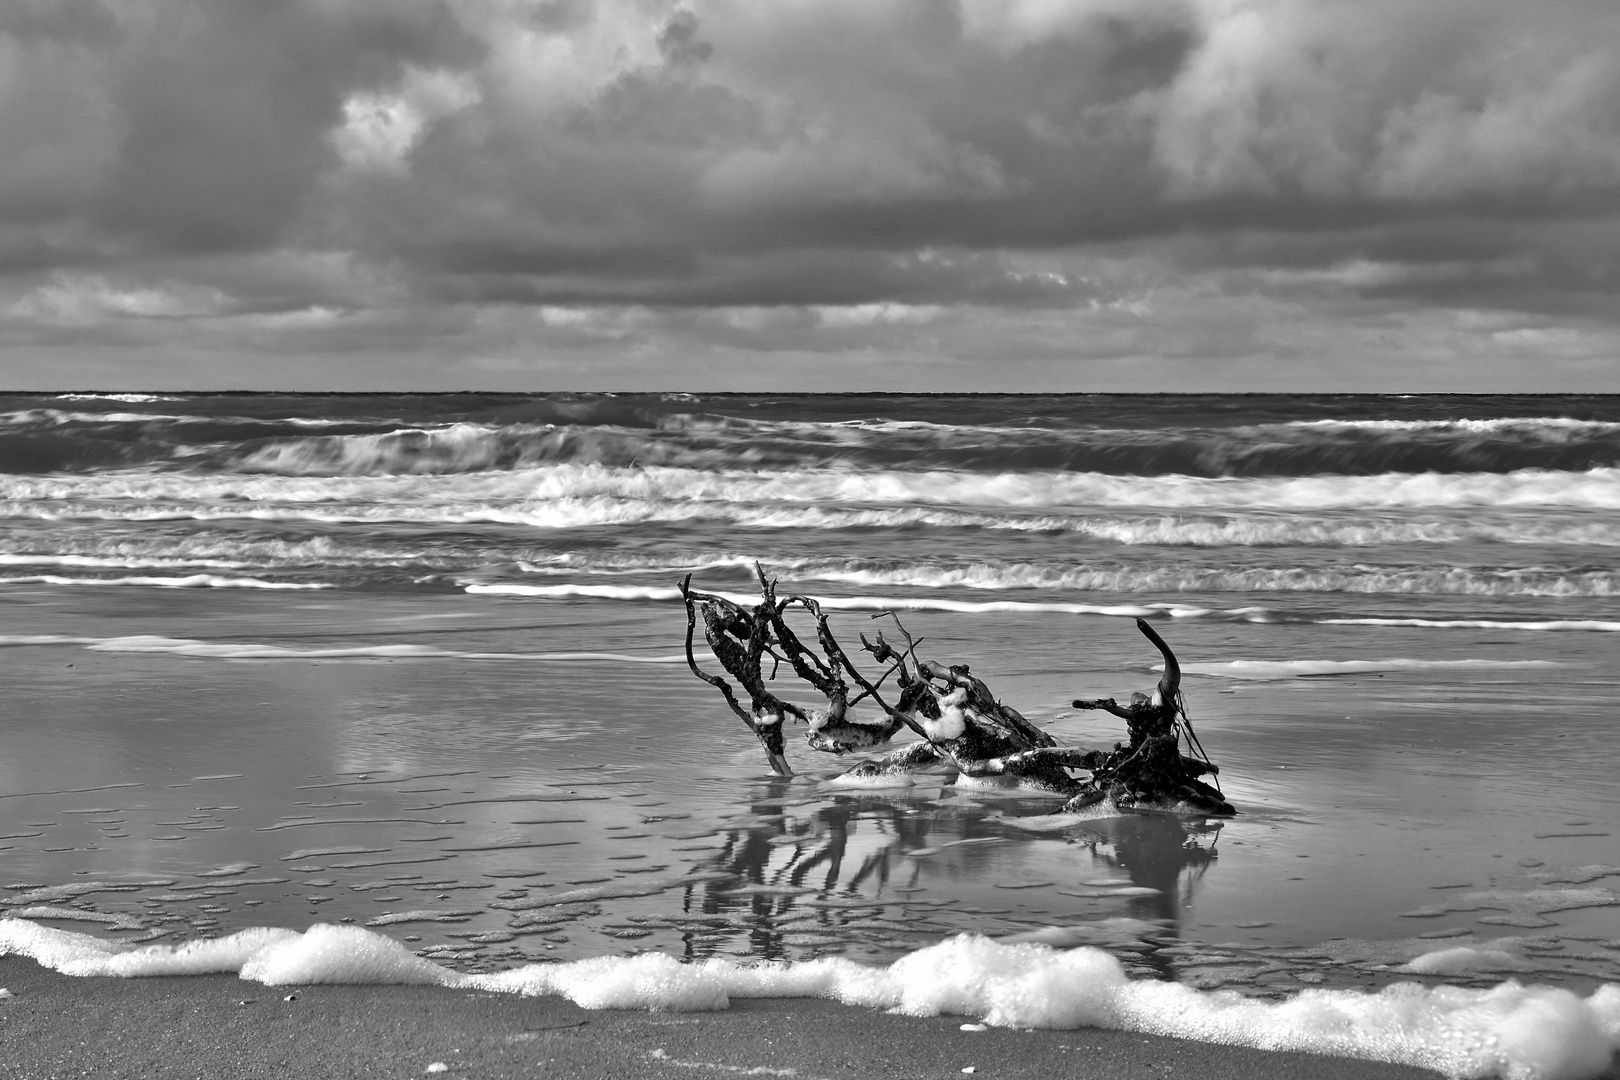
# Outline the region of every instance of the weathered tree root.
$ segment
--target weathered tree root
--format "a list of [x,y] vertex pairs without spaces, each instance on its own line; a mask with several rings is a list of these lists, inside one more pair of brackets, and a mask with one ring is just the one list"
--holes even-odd
[[[696,676],[717,688],[731,709],[762,742],[773,769],[783,775],[793,775],[784,755],[783,723],[790,718],[807,723],[811,728],[809,742],[814,749],[837,754],[884,744],[901,728],[901,721],[890,718],[871,725],[857,722],[851,712],[850,688],[840,673],[853,668],[827,627],[826,618],[815,601],[797,596],[777,600],[774,582],[768,580],[757,566],[762,596],[761,603],[749,608],[717,595],[692,591],[689,576],[679,584],[688,615],[685,649],[689,667]],[[779,697],[764,686],[776,673],[784,659],[798,676],[822,694],[828,705],[814,714]],[[725,679],[700,669],[693,653],[693,631],[701,614],[706,638],[716,658],[750,696],[750,706],[745,709]],[[803,606],[816,620],[821,657],[810,651],[786,622],[782,614],[791,605]],[[770,677],[763,674],[764,657],[773,659]]]
[[1120,706],[1112,699],[1074,700],[1074,708],[1102,709],[1126,720],[1130,739],[1129,745],[1116,744],[1113,751],[1099,755],[1090,766],[1093,773],[1083,789],[1064,809],[1075,810],[1110,797],[1117,805],[1128,806],[1168,801],[1182,802],[1210,814],[1227,815],[1236,813],[1219,789],[1199,781],[1199,776],[1218,774],[1218,768],[1205,757],[1187,757],[1180,752],[1182,733],[1201,755],[1202,749],[1192,729],[1179,688],[1181,670],[1172,650],[1149,624],[1138,617],[1137,628],[1158,648],[1165,660],[1164,672],[1152,697],[1137,693],[1129,706]]
[[[686,657],[693,674],[718,689],[730,708],[760,740],[775,771],[792,776],[785,755],[784,724],[791,719],[807,723],[811,748],[836,754],[884,745],[904,726],[923,739],[853,767],[848,776],[888,776],[944,763],[972,778],[1005,778],[1025,787],[1071,796],[1064,809],[1079,809],[1110,796],[1122,805],[1177,801],[1215,815],[1235,813],[1218,792],[1195,777],[1216,771],[1211,763],[1180,755],[1179,668],[1168,648],[1141,619],[1137,623],[1166,656],[1167,668],[1156,702],[1123,708],[1111,702],[1076,702],[1076,707],[1103,708],[1127,719],[1132,744],[1105,751],[1063,747],[1010,706],[996,700],[986,684],[971,674],[968,665],[946,665],[916,658],[917,641],[894,619],[905,648],[893,646],[880,631],[873,642],[861,635],[862,647],[886,670],[872,681],[855,665],[833,635],[818,602],[798,595],[778,599],[774,582],[756,565],[762,601],[750,608],[718,595],[692,591],[689,576],[679,584],[687,612]],[[825,709],[809,711],[780,697],[767,688],[784,662],[827,701]],[[692,643],[700,617],[712,654],[750,699],[745,708],[727,680],[699,668]],[[791,607],[801,608],[814,619],[817,651],[806,646],[784,617]],[[868,698],[882,711],[879,722],[860,722],[851,707]],[[884,698],[879,687],[893,675],[899,692],[894,705]],[[1078,780],[1069,770],[1088,770],[1090,777]],[[769,676],[763,668],[766,656],[772,660]]]

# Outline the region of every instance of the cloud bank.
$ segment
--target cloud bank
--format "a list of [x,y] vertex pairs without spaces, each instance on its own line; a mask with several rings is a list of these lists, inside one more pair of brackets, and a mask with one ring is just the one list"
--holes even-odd
[[336,356],[349,382],[582,385],[789,384],[795,371],[851,384],[1100,386],[1174,378],[1255,389],[1425,371],[1438,388],[1520,378],[1531,360],[1576,388],[1614,388],[1620,304],[1620,10],[1609,0],[1428,0],[691,0],[117,0],[12,0],[0,14],[0,338],[19,384],[67,362],[81,382],[303,383]]

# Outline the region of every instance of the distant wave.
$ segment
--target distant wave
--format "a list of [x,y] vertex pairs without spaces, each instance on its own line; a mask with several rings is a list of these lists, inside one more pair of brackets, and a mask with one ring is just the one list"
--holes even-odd
[[[957,564],[852,558],[771,559],[770,573],[797,581],[828,581],[872,587],[964,588],[995,591],[1019,589],[1116,592],[1134,595],[1171,592],[1282,592],[1554,597],[1620,596],[1620,570],[1563,569],[1546,567],[1494,569],[1479,567],[1222,567],[1160,562],[1150,566],[1115,564],[1091,557],[1080,566],[976,561]],[[657,574],[673,577],[683,573],[726,572],[752,577],[754,558],[740,554],[722,552],[694,561],[649,555],[559,556],[549,565],[519,562],[522,571],[545,576]]]
[[54,396],[58,400],[107,400],[134,403],[165,401],[180,401],[185,399],[179,396],[144,393],[63,393]]
[[[1040,612],[1145,617],[1169,611],[1177,615],[1185,610],[1171,605],[1101,605],[1010,601],[965,602],[938,598],[899,597],[835,597],[817,596],[816,600],[823,609],[837,611],[927,610],[965,613]],[[676,601],[681,597],[677,588],[603,585],[557,585],[547,586],[470,583],[464,586],[467,593],[545,598],[588,598],[622,600]],[[759,594],[713,592],[736,603],[750,605],[759,603]]]
[[1576,419],[1565,417],[1502,417],[1487,419],[1433,419],[1413,420],[1391,419],[1326,419],[1290,421],[1284,426],[1301,430],[1330,431],[1485,433],[1495,435],[1509,433],[1560,441],[1581,434],[1611,435],[1620,433],[1620,422]]
[[1459,629],[1489,629],[1543,631],[1592,631],[1609,632],[1620,631],[1620,622],[1601,620],[1565,620],[1439,619],[1409,618],[1325,618],[1318,621],[1330,625],[1375,625],[1426,628]]
[[[1038,613],[1146,618],[1155,616],[1256,623],[1314,623],[1326,625],[1375,625],[1450,628],[1620,632],[1620,621],[1592,620],[1535,620],[1509,621],[1484,619],[1433,620],[1398,618],[1347,618],[1336,615],[1280,612],[1260,606],[1220,609],[1174,603],[1122,604],[1090,604],[1025,601],[960,601],[944,598],[908,596],[882,596],[860,597],[816,595],[815,599],[825,611],[935,611],[959,613]],[[611,600],[669,602],[680,600],[679,589],[654,586],[569,584],[547,585],[497,584],[471,582],[463,584],[467,593],[553,599],[587,598]],[[759,601],[758,594],[699,589],[751,607]],[[791,591],[784,586],[778,593],[785,596]]]
[[509,653],[450,650],[407,644],[384,644],[327,648],[298,648],[266,644],[223,643],[139,635],[95,640],[85,646],[92,651],[167,654],[218,659],[283,660],[288,659],[434,659],[489,660],[562,663],[601,662],[655,664],[684,664],[685,656],[681,653],[651,656],[598,652]]
[[1239,680],[1268,681],[1293,678],[1350,675],[1399,671],[1510,670],[1564,667],[1568,665],[1550,661],[1510,661],[1479,659],[1437,660],[1391,658],[1380,660],[1335,661],[1321,660],[1262,661],[1247,660],[1218,663],[1189,663],[1181,665],[1183,673]]
[[52,566],[100,569],[175,569],[184,568],[243,569],[252,564],[236,560],[165,558],[156,555],[143,557],[107,557],[66,554],[57,555],[0,553],[0,566]]
[[554,530],[612,525],[710,523],[746,529],[805,531],[930,528],[1067,534],[1130,546],[1368,547],[1405,544],[1444,545],[1477,541],[1506,544],[1620,546],[1620,516],[1580,515],[1566,507],[1548,507],[1544,512],[1509,516],[1494,510],[1437,508],[1419,518],[1405,508],[1368,510],[1352,515],[1334,508],[1283,514],[1269,509],[1181,509],[1171,512],[1148,512],[1109,507],[1087,512],[1051,513],[1013,507],[997,510],[905,505],[881,507],[723,502],[602,496],[539,499],[458,497],[453,490],[416,489],[396,481],[384,491],[372,493],[378,501],[356,501],[352,490],[322,500],[315,491],[274,492],[254,490],[251,497],[204,490],[218,501],[180,501],[169,497],[72,499],[60,491],[41,491],[38,498],[0,500],[0,516],[48,521],[254,521],[324,524],[509,524]]
[[685,654],[640,655],[602,652],[505,653],[441,649],[426,646],[403,644],[378,644],[324,648],[302,648],[260,643],[220,642],[139,635],[100,638],[62,635],[0,635],[0,647],[72,645],[99,652],[124,653],[156,653],[212,659],[272,660],[315,659],[441,659],[571,663],[607,662],[662,665],[685,664]]
[[[1529,568],[1365,566],[1235,568],[1159,560],[1143,565],[1087,559],[1081,565],[984,562],[954,564],[866,559],[770,559],[770,572],[806,590],[828,583],[879,591],[893,588],[1053,594],[1112,593],[1130,597],[1181,594],[1258,593],[1557,598],[1620,597],[1620,570]],[[370,585],[389,589],[442,588],[445,577],[462,584],[544,587],[510,579],[514,563],[501,561],[503,552],[357,546],[320,561],[318,546],[259,544],[256,554],[271,556],[263,563],[123,558],[0,556],[0,566],[48,566],[57,571],[0,577],[0,584],[124,585],[181,588],[311,589]],[[532,578],[570,581],[564,588],[619,588],[589,585],[591,579],[635,577],[670,582],[689,572],[721,585],[752,579],[755,557],[721,552],[700,558],[675,550],[666,556],[559,556],[549,565],[516,559],[517,572]],[[237,570],[236,574],[161,572],[197,568]],[[148,571],[140,574],[108,574],[117,569]]]
[[1304,512],[1337,510],[1517,508],[1620,509],[1620,467],[1573,472],[1526,470],[1504,474],[1401,474],[1271,479],[1210,479],[1178,475],[1146,477],[1064,472],[1008,473],[830,470],[755,472],[656,467],[610,468],[594,465],[556,465],[522,471],[443,475],[358,477],[201,476],[129,470],[94,476],[0,477],[0,509],[18,516],[70,515],[103,513],[194,512],[248,517],[276,507],[359,505],[406,520],[428,515],[479,514],[536,524],[580,525],[612,520],[680,519],[686,506],[713,517],[768,519],[770,512],[797,513],[792,523],[801,527],[807,513],[876,514],[873,524],[889,524],[892,515],[945,506],[970,515],[1011,509],[1063,520],[1080,508],[1153,508],[1172,511],[1249,510]]
[[[30,428],[84,426],[100,428],[121,425],[136,425],[143,429],[172,426],[182,429],[172,434],[182,439],[188,436],[183,427],[204,425],[213,431],[241,428],[250,433],[256,428],[292,427],[297,428],[355,427],[357,420],[310,417],[259,417],[192,415],[164,413],[144,413],[109,411],[97,412],[51,408],[32,408],[0,413],[0,428]],[[179,398],[112,398],[107,400],[179,401]],[[132,431],[119,434],[139,438],[139,432]],[[376,424],[390,421],[371,421]]]
[[227,464],[239,472],[318,477],[448,474],[528,470],[557,461],[626,467],[639,463],[661,463],[677,457],[689,466],[707,461],[717,466],[728,464],[726,455],[662,446],[639,434],[619,434],[603,429],[521,425],[499,428],[463,422],[438,429],[404,429],[377,434],[324,436],[270,440],[246,449]]
[[1199,566],[1095,566],[1061,569],[1021,564],[948,567],[921,565],[876,568],[840,567],[814,562],[787,563],[773,569],[799,577],[868,586],[957,587],[992,590],[1023,589],[1110,592],[1133,594],[1176,592],[1290,592],[1552,597],[1559,596],[1620,596],[1620,571],[1489,570],[1457,568],[1219,568]]
[[267,581],[248,577],[229,577],[207,574],[195,574],[179,577],[162,577],[147,575],[115,577],[71,577],[60,575],[37,575],[0,577],[0,585],[42,584],[76,586],[137,586],[171,588],[205,588],[287,590],[292,591],[330,589],[334,585],[322,583]]
[[[1038,400],[930,398],[671,401],[611,396],[508,399],[497,406],[453,397],[345,399],[293,396],[190,398],[161,395],[74,395],[32,399],[35,405],[0,414],[0,471],[18,474],[83,473],[148,463],[195,473],[233,472],[312,477],[422,475],[521,470],[550,465],[788,471],[825,469],[1097,474],[1118,477],[1275,478],[1306,477],[1585,471],[1620,466],[1620,422],[1564,416],[1419,418],[1390,400],[1336,403],[1347,415],[1284,419],[1286,402],[1235,409],[1055,398]],[[99,403],[166,406],[165,411],[96,410]]]
[[1530,419],[1465,422],[1314,422],[1214,429],[1001,426],[886,420],[816,422],[664,417],[656,428],[602,424],[460,423],[376,433],[280,438],[226,452],[216,460],[219,467],[294,475],[369,475],[443,473],[528,468],[547,463],[627,467],[636,463],[714,469],[813,469],[843,464],[864,469],[912,468],[990,472],[1079,472],[1121,476],[1186,475],[1205,479],[1376,475],[1389,472],[1502,473],[1526,469],[1576,471],[1620,465],[1620,424]]
[[0,635],[0,647],[13,647],[59,645],[88,645],[96,643],[104,639],[78,636],[56,635]]
[[203,418],[158,414],[123,412],[89,412],[48,408],[34,408],[0,414],[0,427],[47,427],[77,424],[138,424],[169,423],[178,424],[206,422]]

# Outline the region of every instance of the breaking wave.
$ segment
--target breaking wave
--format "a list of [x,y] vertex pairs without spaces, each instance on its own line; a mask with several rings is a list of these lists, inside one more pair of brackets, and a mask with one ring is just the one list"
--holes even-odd
[[[343,520],[343,511],[323,514],[323,508],[366,507],[368,516],[452,520],[478,515],[562,527],[628,520],[678,520],[693,514],[759,525],[814,527],[819,513],[833,526],[914,524],[931,512],[940,524],[993,525],[1010,512],[1029,516],[1023,528],[1062,529],[1084,508],[1133,508],[1188,512],[1228,510],[1303,512],[1427,509],[1620,509],[1620,467],[1573,473],[1528,470],[1506,474],[1384,474],[1375,476],[1272,479],[1205,479],[1181,475],[1129,477],[1095,473],[979,473],[948,471],[717,471],[652,466],[629,468],[565,464],[525,470],[446,475],[333,476],[195,475],[129,470],[90,476],[0,477],[0,510],[19,517],[178,515],[255,516],[307,507],[312,519]],[[1326,525],[1348,536],[1361,527],[1352,521]],[[945,507],[958,516],[956,522],[939,514]]]
[[45,584],[54,585],[135,586],[190,589],[201,588],[281,590],[290,591],[331,589],[333,584],[310,582],[271,581],[249,577],[232,577],[210,574],[197,574],[174,577],[166,577],[151,575],[135,575],[116,577],[68,576],[44,574],[0,577],[0,585],[24,585]]
[[322,400],[314,417],[308,397],[268,395],[57,395],[0,413],[0,471],[22,474],[74,473],[143,463],[190,472],[233,472],[301,476],[416,475],[529,469],[546,463],[622,467],[647,464],[715,470],[912,469],[995,473],[1051,472],[1250,479],[1340,475],[1507,473],[1523,470],[1578,472],[1620,466],[1620,424],[1591,415],[1609,411],[1591,399],[1560,402],[1576,416],[1489,415],[1529,400],[1414,402],[1395,399],[1154,399],[1086,397],[985,397],[673,398],[667,395],[511,397],[362,396]]
[[[122,541],[107,555],[0,553],[0,566],[14,570],[0,584],[125,585],[177,588],[307,589],[371,585],[385,589],[444,588],[447,582],[465,585],[551,588],[534,581],[570,581],[567,587],[586,588],[590,579],[638,579],[663,585],[689,573],[716,585],[752,582],[756,557],[742,552],[704,552],[672,546],[661,552],[551,551],[520,543],[471,549],[453,540],[406,536],[397,543],[343,544],[325,540],[165,543],[160,539],[143,550]],[[1096,558],[1011,563],[988,558],[953,561],[782,556],[769,561],[771,573],[808,590],[815,583],[831,583],[876,591],[895,589],[992,593],[1151,596],[1222,593],[1510,598],[1606,598],[1620,596],[1620,570],[1577,566],[1488,567],[1380,566],[1353,564],[1232,567],[1218,562],[1157,559],[1126,562]]]

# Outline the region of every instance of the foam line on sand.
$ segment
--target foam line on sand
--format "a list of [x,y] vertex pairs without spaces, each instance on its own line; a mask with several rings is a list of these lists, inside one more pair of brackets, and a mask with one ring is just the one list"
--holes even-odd
[[70,978],[16,957],[0,958],[0,981],[12,994],[0,1000],[0,1023],[7,1076],[138,1076],[160,1080],[210,1076],[296,1080],[429,1076],[486,1080],[546,1077],[561,1080],[600,1078],[792,1077],[796,1080],[901,1080],[971,1076],[1009,1080],[1107,1080],[1131,1076],[1196,1077],[1203,1080],[1431,1080],[1436,1074],[1405,1066],[1243,1048],[1116,1031],[965,1030],[960,1017],[915,1018],[814,999],[747,999],[735,1001],[727,1012],[694,1014],[584,1009],[562,998],[457,991],[440,987],[327,985],[272,989],[227,975],[133,979]]
[[1586,999],[1557,988],[1505,982],[1489,990],[1399,983],[1376,993],[1312,988],[1277,1002],[1127,976],[1118,959],[1096,948],[1057,949],[1034,943],[1005,944],[978,935],[958,934],[878,968],[835,957],[788,963],[740,963],[722,958],[686,963],[657,952],[524,966],[490,974],[461,974],[415,954],[398,941],[358,927],[319,923],[302,933],[282,928],[254,928],[221,938],[145,945],[111,941],[14,917],[0,920],[0,955],[26,956],[67,976],[138,978],[232,974],[266,988],[326,985],[432,986],[526,998],[561,997],[589,1010],[632,1009],[673,1013],[720,1013],[742,1000],[827,998],[851,1006],[921,1017],[955,1016],[989,1028],[1071,1031],[1106,1029],[1267,1050],[1327,1055],[1427,1068],[1455,1077],[1519,1080],[1588,1080],[1611,1069],[1620,1034],[1620,987],[1605,984]]

